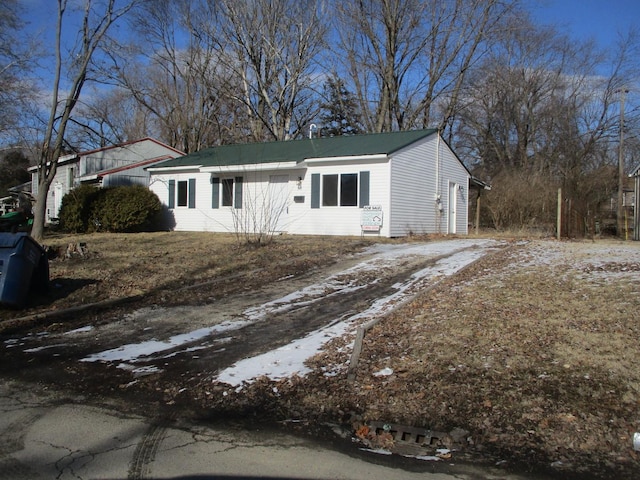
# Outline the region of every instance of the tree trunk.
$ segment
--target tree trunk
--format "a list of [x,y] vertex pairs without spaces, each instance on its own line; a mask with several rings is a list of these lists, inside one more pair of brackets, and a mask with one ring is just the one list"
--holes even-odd
[[31,235],[36,241],[41,242],[44,237],[44,226],[46,218],[46,203],[49,187],[46,177],[43,182],[39,180],[38,185],[38,192],[33,210],[34,217],[33,222],[33,226],[31,231]]

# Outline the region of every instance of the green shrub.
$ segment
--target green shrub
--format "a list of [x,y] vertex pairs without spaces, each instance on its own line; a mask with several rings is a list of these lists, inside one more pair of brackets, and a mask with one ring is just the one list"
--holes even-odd
[[99,192],[98,188],[88,185],[81,185],[68,193],[63,197],[59,214],[59,227],[61,231],[72,233],[86,233],[90,221],[91,209],[91,205]]
[[147,188],[138,185],[136,186],[124,186],[104,189],[94,210],[94,216],[99,220],[100,230],[112,232],[133,232],[156,230],[159,224],[162,205],[157,196]]
[[[156,195],[144,186],[138,185],[134,186],[126,186],[110,187],[98,190],[94,188],[93,194],[84,196],[85,202],[80,206],[76,206],[68,212],[72,214],[70,220],[66,219],[67,212],[61,209],[60,224],[65,231],[81,233],[101,231],[110,232],[132,232],[149,231],[158,229],[161,218],[162,204]],[[69,193],[65,198],[78,190],[86,188],[81,186]],[[76,193],[75,197],[82,197]],[[73,230],[67,229],[73,226]]]

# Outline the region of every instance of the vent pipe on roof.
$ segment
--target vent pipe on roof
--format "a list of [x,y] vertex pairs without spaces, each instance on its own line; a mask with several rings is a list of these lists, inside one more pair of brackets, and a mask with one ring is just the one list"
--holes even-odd
[[312,139],[313,137],[313,131],[316,131],[317,129],[317,128],[316,124],[310,124],[309,129],[309,139]]

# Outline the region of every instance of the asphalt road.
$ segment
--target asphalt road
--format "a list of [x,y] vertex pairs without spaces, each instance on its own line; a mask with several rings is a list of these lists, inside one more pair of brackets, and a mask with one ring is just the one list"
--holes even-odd
[[286,434],[280,431],[244,430],[235,428],[176,425],[119,411],[114,407],[89,405],[82,396],[66,396],[42,387],[0,379],[0,479],[22,480],[135,479],[253,479],[261,478],[288,479],[407,479],[436,480],[525,479],[497,471],[483,471],[475,467],[450,467],[452,472],[435,472],[432,463],[415,461],[408,470],[377,454],[358,452],[355,447],[346,452],[309,439]]

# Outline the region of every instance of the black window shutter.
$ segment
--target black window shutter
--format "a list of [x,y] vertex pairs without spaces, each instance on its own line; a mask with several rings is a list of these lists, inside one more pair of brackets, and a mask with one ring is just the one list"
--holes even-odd
[[211,208],[213,209],[217,209],[219,208],[220,196],[220,178],[216,177],[212,177],[211,179],[212,189],[212,203]]
[[359,207],[362,208],[367,205],[369,205],[370,199],[370,171],[360,171],[360,190]]
[[169,193],[168,202],[168,208],[170,209],[174,209],[175,207],[175,180],[169,180],[168,185],[169,190],[168,195]]
[[189,179],[188,184],[189,188],[188,197],[188,208],[195,208],[196,190],[196,179]]
[[311,175],[311,208],[320,208],[320,174],[316,173]]

